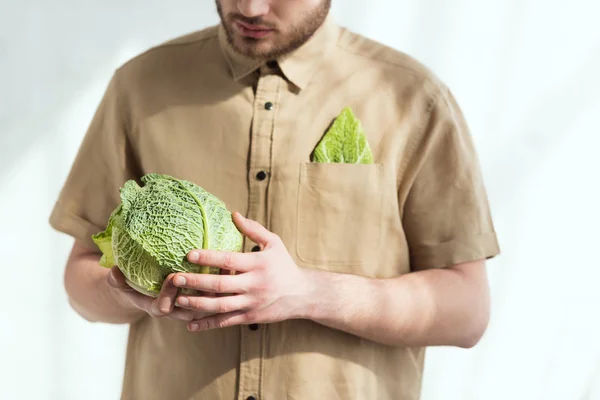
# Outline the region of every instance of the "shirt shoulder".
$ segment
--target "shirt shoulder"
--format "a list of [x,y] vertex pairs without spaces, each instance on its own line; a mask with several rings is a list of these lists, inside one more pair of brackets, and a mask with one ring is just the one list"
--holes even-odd
[[116,69],[115,74],[121,76],[123,81],[137,82],[160,78],[160,73],[167,73],[171,74],[177,70],[185,67],[193,59],[195,62],[200,57],[209,58],[214,56],[216,46],[210,46],[211,42],[217,44],[218,26],[216,25],[177,37],[168,40],[148,49],[128,60]]
[[218,30],[216,25],[200,30],[196,31],[171,39],[160,44],[148,50],[150,51],[157,50],[174,46],[184,45],[201,42],[212,39],[217,37]]
[[341,33],[337,45],[342,57],[350,57],[367,63],[369,67],[379,69],[386,74],[386,78],[393,84],[401,86],[409,85],[414,87],[414,85],[420,86],[434,97],[445,91],[447,87],[435,73],[426,65],[412,56],[399,50],[369,38],[345,28],[341,28]]

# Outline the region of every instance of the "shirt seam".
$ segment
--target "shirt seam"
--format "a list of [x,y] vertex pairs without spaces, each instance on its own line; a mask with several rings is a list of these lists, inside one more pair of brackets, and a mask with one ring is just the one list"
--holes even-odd
[[[398,171],[398,178],[404,173],[409,162],[413,157],[419,144],[423,139],[426,134],[425,130],[428,125],[431,115],[436,106],[440,102],[441,93],[437,92],[434,97],[429,100],[426,113],[422,120],[422,124],[419,126],[418,133],[414,135],[407,146],[407,154],[403,158]],[[440,90],[439,86],[435,85],[437,89]]]
[[496,237],[497,233],[495,229],[491,229],[486,231],[481,232],[461,238],[455,237],[440,241],[430,244],[420,244],[413,247],[412,253],[417,254],[421,254],[429,252],[432,249],[438,248],[441,246],[446,246],[456,244],[465,246],[469,246],[469,242],[483,238]]
[[[196,39],[190,39],[189,41],[177,42],[169,42],[158,45],[146,50],[122,64],[117,70],[117,71],[123,68],[129,64],[142,57],[149,54],[162,50],[175,47],[179,47],[188,46],[204,42],[203,45],[210,40],[216,38],[218,33],[214,32]],[[191,33],[192,36],[195,33]]]
[[[121,88],[119,72],[115,73],[116,99],[119,118],[123,126],[123,164],[121,167],[122,176],[133,178],[131,175],[141,174],[142,168],[140,160],[140,156],[135,150],[135,139],[137,136],[139,125],[135,124],[130,110],[126,92]],[[134,167],[134,171],[128,171],[128,168],[132,163]],[[131,163],[127,162],[129,156]]]
[[431,83],[439,89],[443,86],[438,79],[435,79],[430,76],[421,72],[402,63],[378,58],[371,56],[366,55],[345,46],[338,41],[336,44],[337,48],[355,56],[371,61],[394,66],[405,70],[415,75],[420,77],[427,83]]
[[[127,146],[131,146],[131,140],[130,133],[132,130],[132,126],[131,113],[125,113],[124,106],[128,101],[123,101],[125,94],[122,90],[120,82],[120,76],[117,72],[115,75],[115,83],[117,95],[116,96],[116,100],[118,111],[119,119],[123,126],[123,142],[123,153],[124,161],[121,170],[122,175],[125,176],[127,175],[127,161],[126,159],[128,152]],[[137,160],[134,160],[137,166],[138,165]]]
[[277,87],[275,97],[275,110],[272,118],[271,137],[269,172],[270,178],[267,187],[267,196],[266,194],[267,208],[267,228],[271,230],[272,212],[273,209],[272,204],[272,188],[275,172],[274,170],[275,166],[274,153],[276,146],[275,140],[276,140],[277,119],[279,116],[279,108],[282,107],[282,100],[281,102],[282,90],[281,88],[283,80],[279,79],[277,83]]

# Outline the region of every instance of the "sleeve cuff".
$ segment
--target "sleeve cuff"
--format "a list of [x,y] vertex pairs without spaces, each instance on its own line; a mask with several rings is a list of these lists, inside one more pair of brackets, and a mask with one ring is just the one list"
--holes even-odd
[[411,249],[411,269],[416,271],[439,268],[446,268],[451,267],[457,264],[478,260],[485,260],[490,259],[500,254],[500,250],[496,233],[494,232],[488,232],[471,238],[452,240],[436,244],[419,246],[415,248]]
[[51,227],[58,231],[62,232],[69,235],[82,242],[91,249],[99,250],[98,248],[92,239],[92,235],[104,231],[104,228],[99,227],[83,218],[64,209],[58,201],[54,207],[50,216],[49,221]]

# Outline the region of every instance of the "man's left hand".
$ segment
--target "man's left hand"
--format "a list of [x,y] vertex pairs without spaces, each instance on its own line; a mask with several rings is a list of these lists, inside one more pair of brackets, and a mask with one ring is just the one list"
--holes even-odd
[[280,238],[255,221],[245,218],[235,211],[233,219],[239,231],[261,247],[261,251],[250,253],[227,252],[208,250],[193,250],[188,255],[188,260],[198,265],[216,267],[230,271],[235,271],[235,275],[223,275],[180,273],[176,274],[173,281],[176,286],[215,294],[215,297],[181,295],[177,297],[176,306],[212,315],[201,319],[189,321],[188,326],[189,331],[201,331],[243,324],[269,323],[296,318],[303,318],[314,291],[314,285],[309,278],[307,271],[297,266],[288,252]]

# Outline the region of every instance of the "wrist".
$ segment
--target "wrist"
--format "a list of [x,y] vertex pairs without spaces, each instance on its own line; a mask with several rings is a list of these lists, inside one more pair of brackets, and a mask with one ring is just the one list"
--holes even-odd
[[375,297],[377,293],[381,293],[383,281],[354,275],[317,270],[306,270],[306,276],[310,289],[302,306],[302,318],[326,325],[337,324],[346,324],[356,317],[358,310],[364,307],[365,303]]
[[331,290],[331,275],[333,274],[324,271],[309,269],[302,269],[305,285],[304,295],[300,303],[301,305],[298,310],[298,318],[316,321],[321,313],[325,302]]

